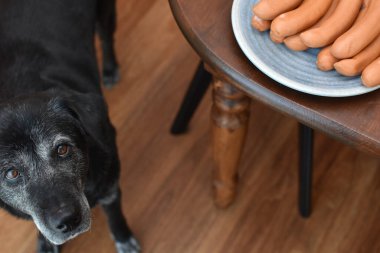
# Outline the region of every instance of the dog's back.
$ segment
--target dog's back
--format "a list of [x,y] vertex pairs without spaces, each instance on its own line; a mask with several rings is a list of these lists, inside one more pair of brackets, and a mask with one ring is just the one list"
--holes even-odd
[[1,92],[0,97],[5,99],[13,96],[47,89],[51,86],[58,87],[65,87],[82,92],[99,92],[99,80],[93,42],[97,9],[97,0],[2,0],[0,4],[0,86]]

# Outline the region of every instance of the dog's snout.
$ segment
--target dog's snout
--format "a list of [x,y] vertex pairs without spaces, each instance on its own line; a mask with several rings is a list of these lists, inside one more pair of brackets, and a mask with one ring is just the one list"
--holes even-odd
[[61,232],[64,233],[70,232],[76,229],[79,225],[81,221],[81,219],[80,217],[75,215],[70,215],[72,216],[63,217],[63,218],[60,223],[56,226],[56,229]]
[[50,217],[52,224],[54,228],[57,232],[66,233],[70,232],[76,229],[80,224],[82,220],[81,215],[81,213],[74,208],[72,207],[67,206],[60,208],[55,214]]

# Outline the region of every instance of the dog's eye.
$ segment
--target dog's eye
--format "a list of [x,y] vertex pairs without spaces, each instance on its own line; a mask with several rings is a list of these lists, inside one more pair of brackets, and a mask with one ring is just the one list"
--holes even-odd
[[10,180],[14,180],[18,178],[20,176],[20,172],[17,169],[13,168],[12,169],[8,169],[5,174],[6,179]]
[[59,146],[58,144],[57,151],[58,156],[64,157],[65,156],[70,152],[70,148],[71,148],[69,145],[65,144],[60,144]]

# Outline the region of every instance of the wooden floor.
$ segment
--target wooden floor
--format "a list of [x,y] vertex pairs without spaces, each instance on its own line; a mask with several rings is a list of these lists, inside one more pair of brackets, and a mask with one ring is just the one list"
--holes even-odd
[[[208,93],[192,122],[190,130],[186,135],[175,137],[168,133],[169,127],[199,59],[183,38],[172,17],[166,0],[120,0],[118,4],[119,26],[116,45],[122,73],[122,80],[118,87],[104,92],[109,104],[111,118],[118,130],[118,142],[122,165],[122,175],[123,205],[130,224],[146,253],[360,253],[380,252],[380,160],[358,152],[321,134],[316,133],[314,191],[314,211],[311,218],[304,220],[298,215],[296,207],[297,187],[297,122],[287,118],[256,102],[252,104],[250,128],[241,166],[239,194],[233,206],[226,210],[217,210],[211,200],[210,181],[213,164],[210,151],[209,118],[210,98]],[[32,223],[16,219],[0,210],[0,253],[30,253],[35,251],[36,230]],[[69,242],[63,249],[63,253],[110,253],[115,252],[102,211],[96,207],[93,211],[93,225],[91,231]]]

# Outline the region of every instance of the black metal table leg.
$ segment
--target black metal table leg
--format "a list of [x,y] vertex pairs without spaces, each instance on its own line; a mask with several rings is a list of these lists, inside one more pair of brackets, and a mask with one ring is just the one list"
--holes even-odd
[[198,67],[182,102],[181,106],[173,123],[170,132],[173,134],[180,134],[185,132],[190,121],[195,111],[207,90],[209,86],[212,79],[212,75],[204,69],[203,62],[201,62]]
[[312,197],[312,173],[313,151],[313,138],[314,134],[313,129],[300,123],[299,124],[299,209],[301,216],[306,218],[310,216],[311,212],[312,204],[311,205]]

